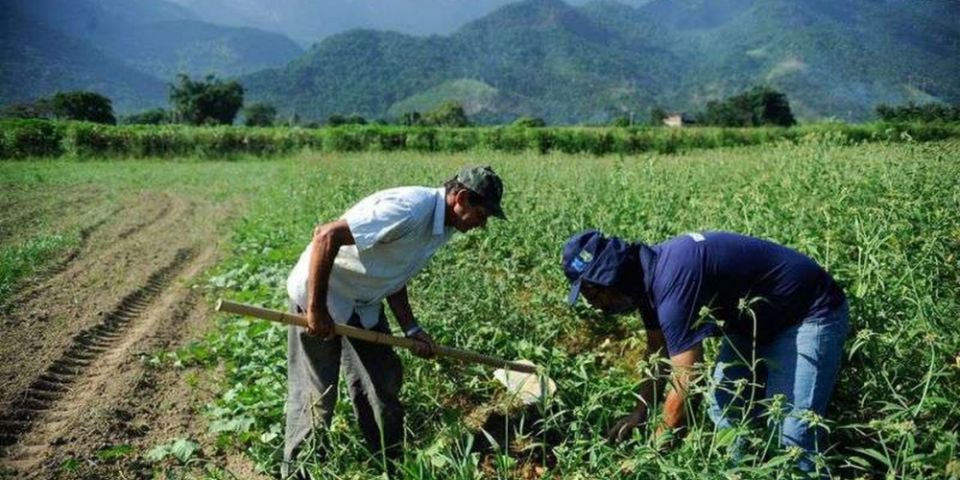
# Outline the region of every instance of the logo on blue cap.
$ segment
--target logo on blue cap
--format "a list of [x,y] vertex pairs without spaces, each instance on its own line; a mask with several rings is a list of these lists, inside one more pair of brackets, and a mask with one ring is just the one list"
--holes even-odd
[[568,298],[568,302],[573,305],[576,301],[583,281],[607,287],[612,286],[621,278],[621,273],[628,263],[630,256],[630,248],[628,243],[616,237],[605,238],[598,230],[586,230],[572,236],[564,245],[563,256],[564,273],[571,284],[571,288]]
[[584,248],[571,262],[570,267],[578,273],[582,273],[590,262],[593,260],[593,254]]

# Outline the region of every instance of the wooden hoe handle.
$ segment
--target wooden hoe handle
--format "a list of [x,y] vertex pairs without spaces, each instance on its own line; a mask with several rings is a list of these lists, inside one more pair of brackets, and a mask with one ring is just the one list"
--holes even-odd
[[[306,327],[306,318],[300,315],[293,314],[220,299],[215,307],[217,311],[239,314],[285,324]],[[435,351],[439,355],[458,359],[467,362],[481,364],[520,372],[536,374],[536,366],[528,364],[513,362],[467,350],[437,345]],[[415,350],[419,341],[341,324],[335,324],[334,329],[335,334],[351,338],[378,344],[387,345]]]

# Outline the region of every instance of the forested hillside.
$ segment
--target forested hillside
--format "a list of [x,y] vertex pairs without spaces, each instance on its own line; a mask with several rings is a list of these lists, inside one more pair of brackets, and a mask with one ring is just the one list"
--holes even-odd
[[103,93],[112,99],[115,108],[121,111],[164,104],[166,96],[166,87],[162,82],[104,54],[83,41],[33,22],[11,11],[7,11],[0,21],[0,51],[4,52],[0,58],[0,103],[26,102],[60,90],[91,90]]
[[[360,29],[328,38],[286,67],[241,78],[253,97],[273,102],[289,113],[320,119],[334,113],[355,113],[375,117],[394,115],[414,106],[425,108],[447,99],[459,100],[473,109],[470,113],[494,120],[532,114],[554,123],[602,122],[616,116],[643,116],[656,104],[670,110],[698,110],[709,100],[732,95],[755,85],[769,85],[787,94],[801,119],[832,117],[850,120],[870,119],[876,104],[935,101],[956,102],[960,97],[960,21],[960,4],[946,0],[922,2],[855,0],[838,4],[821,0],[725,0],[718,2],[659,0],[636,7],[605,0],[574,7],[557,0],[528,0],[505,6],[447,36],[419,37]],[[479,97],[498,100],[477,102]]]
[[223,76],[234,76],[285,64],[303,52],[296,43],[281,35],[248,28],[226,27],[202,22],[193,13],[173,3],[159,0],[0,0],[3,16],[3,52],[0,60],[4,67],[0,79],[0,104],[35,98],[63,90],[91,90],[113,98],[118,109],[124,111],[141,109],[165,103],[167,84],[179,73],[202,75],[213,73]]

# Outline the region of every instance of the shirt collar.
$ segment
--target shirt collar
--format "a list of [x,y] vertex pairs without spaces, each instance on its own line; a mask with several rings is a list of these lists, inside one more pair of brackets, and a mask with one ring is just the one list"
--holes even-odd
[[445,233],[445,214],[446,208],[445,197],[446,189],[441,187],[436,189],[436,203],[434,212],[433,233],[435,235],[441,235]]

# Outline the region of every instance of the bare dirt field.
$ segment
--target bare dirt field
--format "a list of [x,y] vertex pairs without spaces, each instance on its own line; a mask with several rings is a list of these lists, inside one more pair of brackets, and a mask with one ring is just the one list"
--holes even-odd
[[[214,396],[215,372],[152,368],[147,360],[156,352],[174,349],[206,333],[212,325],[210,309],[194,282],[217,259],[220,240],[217,228],[231,213],[231,206],[163,191],[111,194],[87,187],[61,192],[56,202],[44,202],[25,192],[5,198],[4,222],[21,222],[40,217],[41,210],[55,209],[64,222],[73,222],[79,233],[79,244],[62,253],[25,285],[21,285],[2,307],[0,365],[0,478],[139,478],[151,476],[151,466],[128,452],[141,451],[173,438],[203,435],[205,428],[198,409]],[[250,467],[232,459],[223,459],[223,466],[242,472]]]

